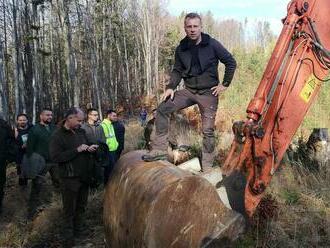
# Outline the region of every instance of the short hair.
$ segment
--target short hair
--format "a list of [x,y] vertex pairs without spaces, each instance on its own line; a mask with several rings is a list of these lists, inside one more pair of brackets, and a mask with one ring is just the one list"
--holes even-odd
[[113,109],[109,109],[108,111],[107,109],[106,116],[108,116],[110,114],[115,113],[117,112]]
[[88,109],[87,110],[87,114],[88,116],[91,112],[95,111],[97,112],[99,111],[95,108],[90,108]]
[[43,107],[40,113],[41,114],[46,111],[54,112],[53,111],[51,108],[45,107],[44,109]]
[[77,115],[79,113],[83,113],[83,112],[80,108],[76,107],[72,107],[68,109],[65,113],[64,117],[66,120],[69,116],[73,115]]
[[193,12],[192,12],[190,13],[189,13],[185,16],[184,21],[185,23],[187,19],[191,19],[198,18],[201,22],[202,20],[201,16],[197,13]]
[[27,120],[28,118],[28,117],[25,113],[21,113],[17,115],[16,120],[20,119],[18,118],[24,116]]

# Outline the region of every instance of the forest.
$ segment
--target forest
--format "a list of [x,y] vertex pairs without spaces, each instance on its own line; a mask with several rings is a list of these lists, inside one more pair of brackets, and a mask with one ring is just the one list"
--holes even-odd
[[[35,122],[41,107],[51,107],[59,119],[64,110],[71,106],[96,107],[101,113],[110,107],[120,106],[131,115],[141,103],[141,96],[152,95],[158,97],[162,92],[172,66],[175,47],[184,36],[183,23],[184,12],[179,16],[171,16],[167,9],[167,1],[145,0],[95,0],[78,1],[58,0],[54,1],[38,0],[0,0],[0,78],[1,82],[0,109],[4,116],[13,121],[16,114],[24,112]],[[261,21],[250,21],[246,19],[244,23],[231,19],[216,20],[211,12],[203,13],[203,30],[217,39],[234,54],[239,64],[237,79],[250,73],[247,84],[252,85],[257,83],[276,38],[270,29],[269,23]]]

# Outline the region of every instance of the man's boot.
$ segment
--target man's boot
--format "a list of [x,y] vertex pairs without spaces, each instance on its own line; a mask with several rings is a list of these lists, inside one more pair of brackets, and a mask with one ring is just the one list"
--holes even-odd
[[154,149],[149,152],[143,155],[142,158],[145,162],[150,162],[160,160],[167,160],[168,156],[168,155],[167,151]]
[[167,160],[168,158],[168,154],[167,149],[168,143],[167,139],[168,135],[159,135],[161,136],[156,136],[152,143],[151,147],[152,149],[147,153],[142,156],[142,160],[143,160],[146,162],[150,162],[160,160]]

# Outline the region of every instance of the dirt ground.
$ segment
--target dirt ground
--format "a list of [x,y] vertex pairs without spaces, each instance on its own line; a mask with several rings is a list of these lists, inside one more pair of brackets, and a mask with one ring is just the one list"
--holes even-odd
[[[51,183],[50,178],[47,176],[40,195],[41,203],[37,209],[37,213],[29,220],[27,208],[31,188],[31,180],[28,186],[24,187],[18,185],[18,178],[16,174],[16,170],[14,166],[9,166],[7,170],[7,184],[4,201],[3,211],[0,217],[0,247],[12,248],[16,247],[33,248],[53,248],[62,247],[63,240],[61,231],[62,221],[62,208],[59,190],[54,188]],[[102,208],[103,190],[90,192],[88,207],[85,216],[85,230],[80,233],[75,240],[75,247],[105,247],[104,242],[104,235],[102,221]]]

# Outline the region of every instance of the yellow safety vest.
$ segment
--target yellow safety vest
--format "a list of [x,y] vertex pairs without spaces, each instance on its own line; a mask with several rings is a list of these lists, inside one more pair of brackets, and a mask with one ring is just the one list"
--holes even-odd
[[116,151],[119,145],[117,140],[116,139],[116,138],[113,126],[110,120],[106,119],[104,119],[101,124],[102,127],[106,138],[106,143],[109,149],[109,151]]

